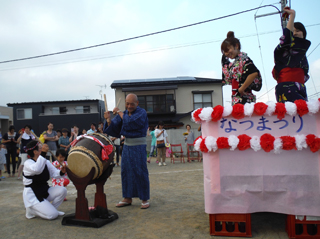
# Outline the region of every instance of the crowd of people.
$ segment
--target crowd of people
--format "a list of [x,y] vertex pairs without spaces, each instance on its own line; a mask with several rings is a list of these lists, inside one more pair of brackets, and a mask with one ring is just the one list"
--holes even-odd
[[[17,179],[22,181],[22,173],[25,161],[29,158],[24,148],[31,140],[39,140],[49,146],[49,150],[45,157],[53,162],[57,160],[57,155],[55,153],[64,151],[66,162],[71,146],[71,142],[77,138],[80,134],[98,133],[102,133],[103,123],[99,123],[97,129],[95,123],[92,123],[89,130],[83,129],[81,133],[75,124],[70,131],[66,128],[55,130],[53,123],[49,122],[47,126],[47,130],[43,131],[39,137],[39,138],[33,133],[32,126],[26,124],[24,128],[17,131],[13,125],[10,126],[8,132],[3,135],[1,140],[0,155],[0,180],[6,178],[3,173],[7,173],[9,177],[15,177],[17,172]],[[115,144],[117,149],[116,153],[117,155],[117,166],[119,166],[120,144],[120,138],[113,137],[112,140]]]
[[[67,176],[66,171],[68,154],[71,147],[71,142],[77,138],[81,134],[78,127],[74,125],[70,133],[66,128],[55,131],[53,123],[49,122],[47,126],[47,130],[43,131],[39,138],[34,134],[30,125],[26,125],[23,129],[16,131],[14,125],[10,126],[8,132],[4,134],[1,140],[0,155],[0,180],[6,178],[3,173],[7,173],[9,177],[15,177],[18,171],[17,179],[22,180],[24,186],[23,199],[26,209],[26,218],[30,219],[37,216],[46,219],[52,219],[65,214],[57,210],[58,206],[65,200],[67,200],[66,196],[67,192],[66,187],[70,182]],[[102,133],[103,123],[100,122],[97,130],[95,123],[92,123],[89,130],[82,130],[83,134],[92,133]],[[112,140],[120,147],[120,139],[113,137]],[[119,157],[120,151],[117,150],[117,164],[119,167]],[[49,188],[48,181],[52,177],[52,187]]]

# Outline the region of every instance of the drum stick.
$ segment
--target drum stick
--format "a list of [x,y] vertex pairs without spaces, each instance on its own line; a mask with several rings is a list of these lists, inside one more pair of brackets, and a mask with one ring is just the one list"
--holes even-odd
[[[120,97],[116,106],[117,109],[120,103],[121,99]],[[113,112],[114,115],[118,113],[117,112]]]
[[107,102],[105,93],[104,95],[104,101],[105,107],[105,111],[108,112]]
[[[56,157],[52,152],[50,149],[48,151],[57,162],[62,166],[65,166],[63,164],[58,161]],[[40,140],[35,134],[32,130],[31,132],[39,143],[42,145],[44,144],[40,141]]]

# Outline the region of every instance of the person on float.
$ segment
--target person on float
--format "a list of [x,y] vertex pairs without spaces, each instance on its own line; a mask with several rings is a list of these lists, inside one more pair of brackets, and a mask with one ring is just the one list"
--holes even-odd
[[[51,220],[56,218],[60,215],[64,215],[64,212],[57,211],[57,209],[66,197],[67,191],[65,187],[58,186],[50,188],[47,182],[51,177],[60,178],[66,173],[66,168],[65,164],[60,170],[56,169],[45,157],[46,152],[41,152],[41,146],[39,142],[35,141],[30,141],[24,149],[31,159],[26,160],[23,170],[23,182],[24,186],[23,195],[23,199],[26,210],[26,218],[30,219],[37,216],[46,219]],[[44,151],[49,149],[46,144]]]
[[303,24],[299,22],[294,22],[295,16],[296,14],[294,10],[287,7],[283,9],[289,18],[286,28],[283,29],[283,34],[280,39],[280,42],[274,50],[274,57],[275,65],[272,72],[274,79],[277,80],[277,85],[275,89],[276,100],[283,103],[287,101],[292,102],[299,99],[308,101],[305,83],[309,78],[308,72],[309,70],[309,66],[306,53],[312,43],[306,39],[307,32]]
[[[239,103],[243,104],[257,101],[256,100],[256,96],[252,92],[252,90],[259,91],[262,86],[262,81],[260,73],[256,66],[254,64],[252,60],[248,57],[246,53],[240,51],[241,49],[241,45],[239,39],[235,38],[234,31],[229,31],[226,39],[222,42],[221,46],[222,58],[221,62],[222,64],[222,81],[223,85],[232,85],[232,105]],[[232,63],[228,59],[235,59]]]

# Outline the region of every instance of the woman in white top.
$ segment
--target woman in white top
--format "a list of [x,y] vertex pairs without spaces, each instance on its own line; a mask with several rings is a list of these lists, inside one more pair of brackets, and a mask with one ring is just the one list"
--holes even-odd
[[164,128],[164,124],[161,120],[158,124],[158,127],[160,128],[155,129],[155,135],[157,139],[157,161],[159,161],[159,166],[166,166],[165,159],[166,161],[166,149],[165,144],[170,142],[167,140],[168,135],[165,129]]
[[33,218],[36,216],[42,217],[40,218],[51,220],[56,218],[60,215],[64,215],[64,213],[57,210],[57,209],[64,199],[66,197],[67,191],[65,187],[58,186],[54,187],[49,187],[47,182],[51,177],[56,178],[61,178],[66,172],[66,167],[65,165],[59,170],[52,165],[50,161],[41,156],[41,147],[37,141],[31,141],[26,146],[25,150],[31,158],[25,161],[23,172],[23,183],[25,187],[23,193],[23,198],[24,204],[26,208],[26,217],[29,219]]

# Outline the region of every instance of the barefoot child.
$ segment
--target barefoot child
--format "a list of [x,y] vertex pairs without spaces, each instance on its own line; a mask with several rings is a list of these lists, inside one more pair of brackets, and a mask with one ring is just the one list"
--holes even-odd
[[[57,161],[55,161],[52,163],[56,168],[60,170],[62,167],[60,164],[68,166],[67,165],[67,161],[64,161],[67,155],[67,152],[63,149],[61,148],[56,151],[56,155]],[[68,178],[67,179],[67,174],[66,172],[62,178],[52,178],[52,186],[62,186],[66,187],[70,182]],[[64,201],[68,200],[65,197]]]

